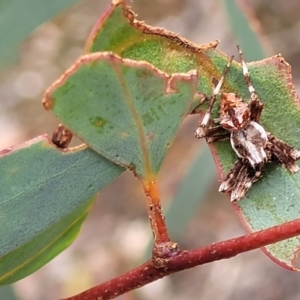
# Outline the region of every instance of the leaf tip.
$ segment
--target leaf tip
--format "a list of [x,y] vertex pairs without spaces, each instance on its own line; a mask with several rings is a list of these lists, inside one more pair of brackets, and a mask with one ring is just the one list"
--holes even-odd
[[46,110],[51,110],[53,107],[53,102],[54,102],[50,96],[48,94],[47,92],[43,100],[43,106],[44,106]]

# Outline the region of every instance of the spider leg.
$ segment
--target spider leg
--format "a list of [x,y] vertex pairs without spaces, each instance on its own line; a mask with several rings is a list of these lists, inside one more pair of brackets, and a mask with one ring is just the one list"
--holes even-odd
[[293,147],[289,146],[289,145],[270,134],[268,134],[268,141],[266,149],[269,152],[270,160],[277,162],[281,164],[288,170],[292,173],[295,173],[299,171],[299,167],[294,163],[300,158],[300,151],[299,151]]
[[230,137],[230,132],[226,130],[221,126],[220,125],[218,126],[212,127],[207,129],[205,138],[206,138],[207,143],[212,143],[229,139]]
[[249,102],[250,117],[251,121],[255,121],[255,122],[259,123],[260,118],[263,107],[263,103],[260,100],[250,79],[250,76],[249,71],[244,58],[244,55],[239,46],[237,46],[242,66],[244,78],[249,90],[250,94],[250,104]]
[[196,138],[201,138],[206,137],[206,133],[209,126],[211,116],[211,112],[214,104],[216,100],[216,97],[219,93],[224,81],[224,79],[228,71],[230,66],[233,59],[233,55],[228,62],[218,83],[214,89],[212,95],[210,99],[209,106],[204,115],[195,133]]
[[253,169],[251,165],[246,161],[240,159],[235,162],[228,174],[222,182],[219,188],[219,192],[230,193],[230,201],[233,202],[241,200],[243,198],[254,182],[258,180],[261,176],[261,168]]
[[231,168],[229,172],[225,178],[222,182],[219,188],[219,192],[224,192],[224,193],[232,191],[236,181],[236,176],[240,171],[243,165],[243,163],[241,159],[238,159]]

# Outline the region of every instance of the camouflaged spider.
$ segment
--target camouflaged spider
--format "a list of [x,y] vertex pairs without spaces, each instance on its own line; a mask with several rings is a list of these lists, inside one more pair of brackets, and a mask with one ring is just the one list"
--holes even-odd
[[220,104],[220,114],[219,119],[214,122],[220,124],[216,126],[212,126],[211,111],[222,86],[225,77],[230,67],[233,57],[231,57],[223,72],[222,76],[215,88],[209,101],[209,106],[200,122],[195,134],[196,138],[206,138],[208,143],[224,140],[230,138],[230,142],[233,149],[239,158],[234,164],[220,186],[219,191],[230,193],[230,201],[237,201],[243,198],[253,183],[261,177],[263,167],[268,162],[273,161],[279,163],[292,173],[298,172],[299,168],[294,162],[300,158],[300,152],[294,148],[270,134],[259,124],[261,113],[263,109],[263,104],[258,97],[254,88],[251,82],[249,72],[245,62],[243,54],[238,45],[237,46],[242,66],[245,81],[248,86],[250,94],[250,99],[249,104],[245,102],[234,93],[221,93]]

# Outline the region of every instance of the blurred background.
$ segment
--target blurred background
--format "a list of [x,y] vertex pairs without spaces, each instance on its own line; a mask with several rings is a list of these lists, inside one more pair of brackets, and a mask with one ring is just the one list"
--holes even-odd
[[[151,234],[145,207],[145,198],[140,184],[131,173],[125,172],[113,183],[101,191],[78,239],[65,251],[37,272],[10,287],[0,287],[0,300],[52,300],[73,295],[118,275],[138,265],[148,257]],[[7,59],[0,69],[0,150],[45,133],[51,135],[58,122],[42,108],[41,101],[46,88],[55,80],[81,55],[85,40],[96,21],[110,4],[109,0],[83,0],[79,1],[64,1],[71,4],[52,19],[35,29],[21,44],[14,60]],[[229,55],[236,54],[236,44],[240,44],[248,61],[256,60],[279,53],[292,65],[293,79],[299,93],[300,85],[300,34],[300,2],[296,0],[238,1],[239,7],[243,7],[252,28],[259,34],[258,39],[263,48],[257,45],[257,40],[247,28],[247,21],[233,1],[203,0],[136,0],[127,2],[137,14],[139,20],[145,20],[148,25],[167,28],[198,44],[207,43],[217,39],[221,41],[219,49]],[[194,248],[241,235],[245,233],[226,196],[217,192],[219,183],[212,159],[205,143],[193,139],[198,120],[197,115],[186,118],[166,159],[160,174],[160,190],[172,238],[178,242],[181,248]],[[231,259],[212,263],[173,275],[117,298],[121,300],[194,299],[230,299],[293,300],[299,299],[300,287],[300,274],[280,268],[260,251],[256,250]],[[0,0],[0,10],[5,1]]]

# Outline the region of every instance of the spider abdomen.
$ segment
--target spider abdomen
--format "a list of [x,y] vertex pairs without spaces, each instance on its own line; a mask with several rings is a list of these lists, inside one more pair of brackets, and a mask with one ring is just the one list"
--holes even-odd
[[232,132],[230,138],[231,145],[233,149],[236,153],[238,157],[248,160],[252,167],[255,168],[260,165],[265,163],[268,159],[265,149],[268,141],[268,137],[266,131],[261,125],[254,121],[250,121],[248,125],[241,130],[236,132]]

